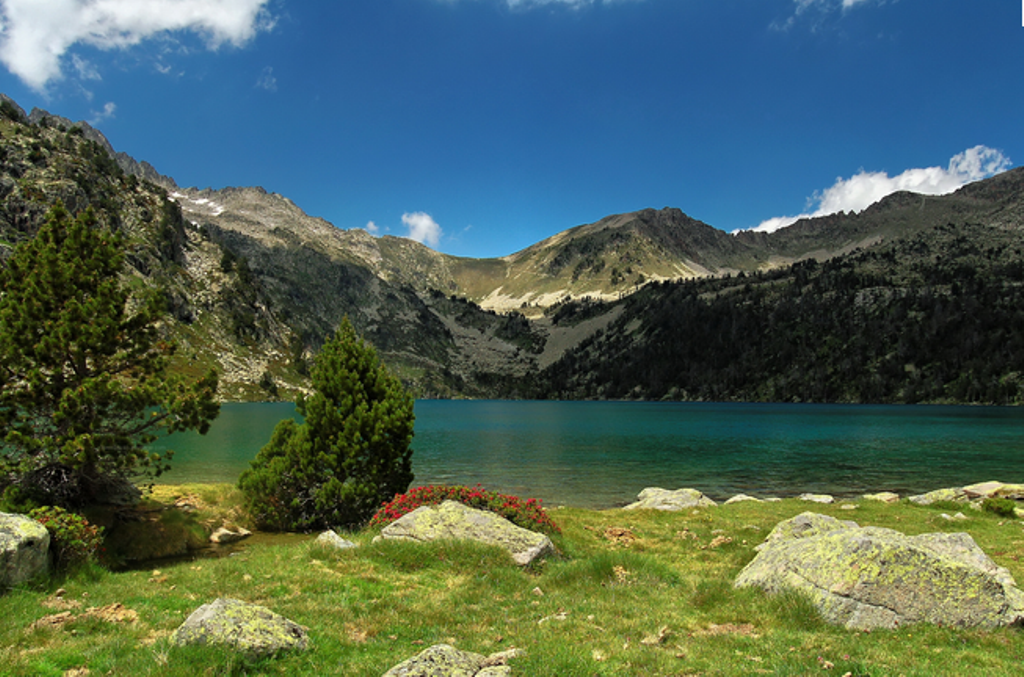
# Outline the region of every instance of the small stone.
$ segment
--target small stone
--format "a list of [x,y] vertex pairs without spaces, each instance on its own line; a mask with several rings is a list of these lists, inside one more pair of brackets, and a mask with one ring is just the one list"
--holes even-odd
[[725,501],[725,505],[748,501],[763,502],[761,499],[741,493],[734,496]]
[[213,544],[230,544],[241,540],[251,535],[251,532],[243,528],[239,528],[234,531],[222,526],[213,532],[209,539]]

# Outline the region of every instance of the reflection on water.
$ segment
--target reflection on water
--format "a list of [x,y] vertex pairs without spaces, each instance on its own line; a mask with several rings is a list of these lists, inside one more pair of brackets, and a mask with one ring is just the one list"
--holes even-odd
[[[851,495],[882,489],[905,493],[992,479],[1024,482],[1024,410],[1015,408],[898,406],[677,403],[471,401],[417,401],[414,452],[415,485],[434,483],[481,484],[489,489],[543,499],[547,505],[565,504],[583,507],[609,507],[632,500],[644,486],[695,487],[718,500],[737,493],[793,495],[807,491]],[[235,481],[281,418],[295,415],[293,404],[226,404],[206,438],[193,434],[174,436],[167,445],[177,450],[172,469],[161,481]]]

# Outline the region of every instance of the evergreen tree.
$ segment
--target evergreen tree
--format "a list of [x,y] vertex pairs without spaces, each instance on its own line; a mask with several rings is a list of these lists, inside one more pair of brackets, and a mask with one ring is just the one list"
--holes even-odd
[[405,491],[412,480],[410,444],[413,436],[413,400],[396,377],[381,364],[373,347],[359,338],[347,318],[317,356],[311,375],[315,393],[306,399],[300,397],[296,405],[305,423],[287,419],[277,425],[268,444],[262,449],[238,481],[250,512],[263,527],[284,530],[308,530],[334,526],[357,526],[368,520],[382,503]]
[[131,295],[120,280],[124,259],[122,239],[100,224],[90,208],[74,219],[59,202],[51,209],[37,236],[18,247],[0,272],[0,486],[10,501],[28,500],[46,504],[74,507],[103,501],[134,478],[160,475],[168,460],[145,450],[158,434],[194,429],[204,433],[220,409],[215,399],[218,378],[213,371],[192,383],[165,373],[174,347],[160,339],[156,325],[164,313],[157,293]]

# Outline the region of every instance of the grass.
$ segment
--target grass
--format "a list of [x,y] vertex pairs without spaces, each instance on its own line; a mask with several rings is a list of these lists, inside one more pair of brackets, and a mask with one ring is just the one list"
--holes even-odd
[[[526,653],[512,663],[514,675],[548,676],[717,675],[874,675],[1019,674],[1024,654],[1024,629],[960,630],[918,624],[893,631],[856,632],[824,625],[811,605],[799,595],[767,596],[753,589],[734,590],[732,581],[776,522],[807,510],[912,533],[967,530],[994,560],[1024,582],[1024,522],[965,508],[969,520],[951,523],[941,516],[942,508],[857,502],[855,511],[789,500],[778,503],[744,503],[679,513],[561,509],[550,511],[564,532],[555,539],[561,555],[524,571],[500,550],[469,543],[372,543],[373,531],[344,534],[361,547],[331,554],[311,546],[314,536],[259,540],[232,556],[122,572],[94,571],[13,591],[0,598],[0,673],[7,675],[61,675],[80,667],[97,674],[166,675],[295,674],[375,676],[430,645],[442,642],[486,654],[516,646]],[[193,609],[223,595],[263,605],[309,628],[310,651],[255,662],[217,648],[172,647],[169,636]],[[194,485],[181,488],[159,487],[155,498],[198,497],[201,515],[237,518],[237,498],[227,486]],[[120,603],[138,615],[136,620],[115,621],[84,615],[85,609]],[[76,619],[53,627],[39,627],[37,621],[67,608]]]

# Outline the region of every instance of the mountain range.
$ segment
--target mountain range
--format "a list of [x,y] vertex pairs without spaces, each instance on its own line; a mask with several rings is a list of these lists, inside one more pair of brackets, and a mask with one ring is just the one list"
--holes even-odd
[[[187,371],[218,367],[225,400],[286,398],[308,386],[308,366],[320,345],[346,315],[409,387],[420,397],[515,397],[1017,402],[1017,358],[992,360],[992,352],[1015,353],[1014,317],[958,317],[949,309],[985,299],[985,309],[1010,311],[1019,288],[1020,230],[1024,221],[1024,170],[1013,170],[940,197],[897,192],[861,212],[806,219],[773,233],[725,233],[674,208],[644,209],[573,227],[518,252],[489,260],[443,255],[409,239],[342,229],[308,214],[286,197],[254,187],[214,189],[183,188],[151,165],[114,150],[98,129],[35,109],[29,114],[0,94],[0,256],[34,232],[50,204],[59,198],[74,212],[91,204],[113,226],[130,235],[128,283],[161,288],[171,315],[165,330],[179,343],[176,368]],[[988,327],[991,322],[1004,323],[973,342],[952,330]],[[954,352],[931,349],[940,340],[957,343]]]

